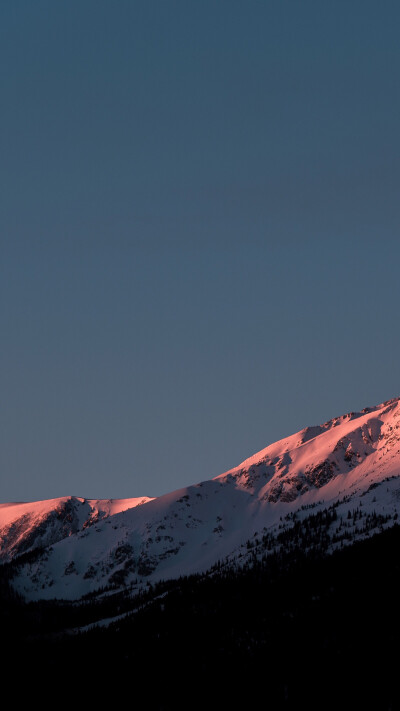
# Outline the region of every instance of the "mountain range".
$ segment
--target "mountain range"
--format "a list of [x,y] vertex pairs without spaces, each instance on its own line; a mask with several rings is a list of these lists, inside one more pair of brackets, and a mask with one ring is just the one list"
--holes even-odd
[[0,561],[16,563],[12,586],[28,600],[49,599],[77,600],[86,595],[99,596],[120,590],[128,590],[132,595],[159,581],[199,573],[209,573],[224,566],[238,569],[256,560],[264,559],[275,552],[298,547],[328,553],[390,527],[397,521],[400,502],[400,398],[395,398],[378,406],[346,414],[319,425],[310,427],[272,444],[225,473],[156,498],[140,497],[131,499],[91,500],[72,496],[30,503],[0,504]]

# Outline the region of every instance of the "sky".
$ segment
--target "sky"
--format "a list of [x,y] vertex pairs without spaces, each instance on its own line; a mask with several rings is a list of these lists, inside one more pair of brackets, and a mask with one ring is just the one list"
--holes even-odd
[[384,1],[236,0],[68,0],[2,0],[0,7],[0,501],[23,501],[73,495],[91,498],[155,496],[222,473],[269,444],[304,427],[399,396],[400,186],[399,2]]

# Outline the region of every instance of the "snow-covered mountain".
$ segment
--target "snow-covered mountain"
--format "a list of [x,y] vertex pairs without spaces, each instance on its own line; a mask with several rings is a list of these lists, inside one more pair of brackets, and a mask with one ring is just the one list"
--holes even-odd
[[152,498],[145,497],[126,499],[91,500],[70,496],[66,497],[28,503],[6,503],[0,504],[0,561],[10,560],[20,554],[56,543],[65,537],[70,536],[107,517],[145,503]]
[[[400,502],[400,400],[396,398],[376,407],[338,417],[319,426],[309,427],[271,445],[224,474],[146,502],[141,505],[92,501],[70,498],[32,504],[4,505],[0,508],[0,517],[3,555],[10,557],[38,546],[45,548],[30,560],[24,559],[14,580],[15,587],[28,598],[61,598],[76,599],[99,588],[132,586],[132,591],[149,582],[207,570],[219,562],[239,565],[250,557],[267,555],[271,551],[297,543],[304,547],[321,545],[326,551],[367,536],[395,523]],[[127,500],[142,503],[142,499]]]

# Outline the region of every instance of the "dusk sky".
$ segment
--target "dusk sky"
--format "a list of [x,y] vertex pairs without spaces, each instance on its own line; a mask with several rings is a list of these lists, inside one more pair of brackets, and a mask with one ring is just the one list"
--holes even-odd
[[2,0],[0,7],[0,130],[1,152],[0,219],[1,418],[0,427],[0,501],[31,500],[73,495],[91,498],[153,496],[220,474],[271,442],[304,427],[399,395],[400,197],[400,3],[387,1],[209,0],[107,0]]

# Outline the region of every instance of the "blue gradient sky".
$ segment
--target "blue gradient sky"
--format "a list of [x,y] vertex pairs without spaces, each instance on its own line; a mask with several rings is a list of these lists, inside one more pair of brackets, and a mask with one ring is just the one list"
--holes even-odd
[[0,306],[1,344],[0,501],[27,500],[72,494],[89,497],[153,496],[221,473],[269,443],[307,425],[399,395],[400,57],[398,2],[223,1],[106,1],[3,0],[0,6]]

